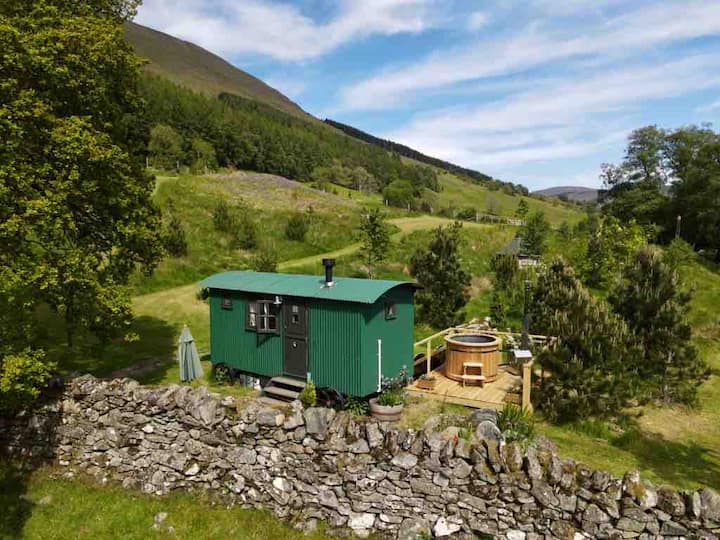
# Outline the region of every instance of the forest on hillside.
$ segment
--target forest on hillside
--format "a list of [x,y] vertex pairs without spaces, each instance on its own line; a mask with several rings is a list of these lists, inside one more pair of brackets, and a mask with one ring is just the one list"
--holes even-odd
[[388,151],[420,162],[425,163],[459,176],[468,178],[484,185],[491,189],[502,189],[509,194],[529,195],[528,189],[524,186],[498,180],[478,171],[465,168],[443,160],[422,153],[405,145],[376,137],[352,126],[326,118],[325,123],[348,134],[353,137],[384,149]]
[[320,124],[305,121],[262,104],[231,94],[222,94],[217,98],[206,97],[161,78],[144,74],[139,85],[145,102],[143,113],[135,118],[136,150],[147,157],[158,168],[173,169],[182,165],[197,169],[229,168],[244,169],[274,174],[305,182],[312,181],[319,185],[336,184],[368,192],[382,192],[389,203],[398,206],[418,206],[423,187],[438,192],[439,186],[435,170],[428,166],[404,163],[398,154],[358,141]]

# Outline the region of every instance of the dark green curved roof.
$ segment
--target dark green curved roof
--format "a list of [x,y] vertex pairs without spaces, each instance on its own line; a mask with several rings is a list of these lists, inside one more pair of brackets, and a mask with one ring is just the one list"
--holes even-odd
[[393,288],[400,287],[418,288],[414,282],[335,277],[333,287],[326,287],[322,277],[311,275],[273,273],[242,271],[229,271],[208,276],[200,284],[203,289],[212,289],[284,296],[290,296],[362,303],[369,304],[375,303],[378,299]]

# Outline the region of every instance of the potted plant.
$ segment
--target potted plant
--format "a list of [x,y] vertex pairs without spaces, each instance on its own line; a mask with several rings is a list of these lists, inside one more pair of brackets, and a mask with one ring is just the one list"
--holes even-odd
[[378,396],[369,400],[370,411],[372,416],[382,421],[386,421],[390,422],[399,421],[404,408],[405,394],[405,387],[407,384],[407,376],[406,369],[403,367],[398,376],[394,378],[383,379],[381,386],[381,391]]
[[430,391],[434,390],[437,379],[433,376],[429,374],[422,374],[418,379],[416,384],[417,388]]

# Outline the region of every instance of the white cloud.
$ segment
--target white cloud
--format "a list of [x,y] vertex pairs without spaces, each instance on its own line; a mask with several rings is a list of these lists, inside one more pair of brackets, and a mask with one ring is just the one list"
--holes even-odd
[[474,106],[466,106],[419,114],[405,126],[383,136],[418,149],[422,152],[482,170],[533,163],[549,162],[595,154],[621,145],[634,123],[633,116],[638,106],[653,103],[660,108],[663,99],[709,88],[720,87],[720,56],[705,54],[671,62],[647,66],[633,65],[618,69],[599,72],[581,79],[550,80],[534,89],[517,92],[499,100]]
[[720,109],[720,99],[719,99],[712,102],[696,108],[695,111],[699,113],[711,112]]
[[439,23],[436,0],[340,0],[336,14],[328,22],[320,23],[305,15],[294,5],[263,0],[146,0],[140,9],[136,21],[193,42],[218,54],[260,54],[287,61],[300,61],[320,56],[350,41],[364,38],[374,34],[386,35],[421,32]]
[[434,53],[414,65],[389,69],[346,88],[340,94],[340,108],[347,110],[380,109],[405,104],[427,91],[451,86],[463,82],[522,72],[535,67],[577,59],[613,55],[618,56],[641,53],[655,46],[720,33],[720,2],[695,1],[691,2],[666,2],[638,9],[611,19],[593,19],[589,25],[578,19],[572,28],[548,28],[541,23],[533,22],[511,36],[502,35],[473,44]]
[[477,11],[470,14],[467,19],[467,29],[471,31],[475,31],[485,27],[489,18],[485,12]]

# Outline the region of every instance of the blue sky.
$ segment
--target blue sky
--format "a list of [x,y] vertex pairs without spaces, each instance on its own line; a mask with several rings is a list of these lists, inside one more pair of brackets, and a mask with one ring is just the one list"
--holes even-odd
[[145,0],[136,21],[201,45],[276,87],[312,114],[345,122],[378,136],[404,143],[421,151],[535,189],[557,185],[597,186],[600,163],[620,161],[628,132],[647,123],[668,127],[717,121],[720,108],[720,2],[714,0],[693,1],[591,0],[333,0]]

